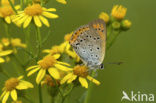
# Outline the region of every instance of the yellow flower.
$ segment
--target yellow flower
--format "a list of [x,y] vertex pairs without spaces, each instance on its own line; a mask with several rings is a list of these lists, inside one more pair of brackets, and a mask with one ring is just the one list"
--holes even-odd
[[[26,44],[25,44],[21,42],[21,39],[18,38],[11,38],[11,41],[9,42],[9,39],[8,38],[2,38],[1,42],[2,42],[2,43],[4,46],[8,46],[11,45],[12,47],[22,47],[22,48],[26,48]],[[12,42],[10,43],[10,42]]]
[[0,97],[1,101],[2,99],[2,103],[6,103],[7,99],[8,101],[9,94],[13,100],[16,101],[17,99],[17,90],[22,90],[30,88],[33,88],[33,85],[29,82],[22,80],[23,78],[23,76],[19,76],[21,77],[15,78],[13,77],[9,79],[5,82],[4,88],[2,90],[3,92],[1,96]]
[[46,49],[42,51],[45,53],[49,53],[51,55],[59,53],[60,54],[65,53],[76,60],[76,62],[79,62],[80,60],[79,56],[77,55],[75,51],[71,49],[71,44],[70,46],[69,41],[72,35],[72,33],[70,33],[66,35],[65,34],[64,39],[65,41],[59,45],[58,46],[54,46],[50,49]]
[[[6,22],[6,23],[10,24],[15,17],[15,13],[10,5],[3,5],[5,6],[1,6],[0,9],[0,17],[4,19]],[[15,9],[17,10],[21,7],[18,5],[14,7],[16,8]]]
[[4,63],[6,60],[1,57],[6,56],[13,53],[13,50],[6,50],[4,51],[0,51],[0,63]]
[[89,76],[88,72],[88,68],[86,66],[82,66],[78,65],[74,67],[73,70],[72,70],[62,79],[60,83],[63,84],[66,82],[68,83],[72,83],[72,81],[76,80],[78,78],[79,81],[82,86],[83,87],[88,88],[88,83],[86,79],[90,80],[91,81],[97,85],[100,85],[100,82],[90,76]]
[[103,12],[101,12],[99,16],[99,18],[103,20],[107,23],[109,22],[109,15],[107,13]]
[[26,75],[29,76],[38,71],[39,71],[37,75],[36,80],[37,84],[39,84],[41,80],[42,80],[46,73],[47,70],[51,76],[56,79],[59,79],[60,77],[59,70],[64,71],[68,71],[72,69],[66,66],[70,66],[70,65],[64,62],[57,61],[57,60],[60,56],[60,54],[56,54],[54,55],[49,55],[45,56],[42,60],[38,61],[38,65],[32,66],[28,68],[27,67],[27,71],[28,71],[30,72]]
[[63,4],[67,4],[66,0],[55,0],[58,2]]
[[[1,0],[1,5],[10,5],[9,1],[7,0]],[[14,0],[12,0],[11,1],[14,5]]]
[[19,47],[26,48],[26,44],[22,43],[20,39],[18,38],[13,38],[15,39],[11,39],[11,45],[14,47]]
[[130,28],[132,24],[131,21],[127,20],[123,20],[122,23],[122,27],[125,29],[129,29]]
[[23,10],[25,11],[21,11],[17,14],[19,15],[14,19],[15,25],[16,23],[19,27],[23,22],[23,27],[25,28],[29,25],[32,20],[34,20],[34,22],[37,27],[41,27],[42,25],[42,23],[46,25],[48,28],[50,25],[48,21],[45,17],[52,19],[57,18],[58,18],[58,15],[51,13],[49,13],[57,10],[55,8],[51,8],[47,9],[48,8],[43,7],[39,4],[33,4],[31,5],[30,5]]
[[112,10],[112,11],[111,15],[115,18],[119,20],[123,19],[125,17],[127,10],[127,8],[126,8],[121,5],[115,5]]
[[[45,84],[52,87],[56,86],[54,81],[53,80],[50,75],[46,75],[45,78],[41,83],[41,85],[44,85]],[[56,81],[56,82],[59,86],[59,81],[57,80]]]

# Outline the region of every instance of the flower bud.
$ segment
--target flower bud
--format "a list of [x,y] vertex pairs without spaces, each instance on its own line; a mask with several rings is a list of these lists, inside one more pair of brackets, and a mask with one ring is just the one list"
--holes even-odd
[[99,18],[103,20],[107,23],[109,22],[109,15],[107,13],[103,12],[101,12],[99,16]]
[[132,24],[131,21],[127,20],[123,20],[121,26],[122,24],[122,28],[126,30],[130,28]]
[[113,15],[111,16],[118,20],[122,20],[125,16],[127,11],[127,8],[126,8],[121,5],[115,5],[112,9],[111,15]]
[[116,29],[114,30],[119,29],[120,29],[120,22],[116,21],[115,20],[112,24],[113,29]]

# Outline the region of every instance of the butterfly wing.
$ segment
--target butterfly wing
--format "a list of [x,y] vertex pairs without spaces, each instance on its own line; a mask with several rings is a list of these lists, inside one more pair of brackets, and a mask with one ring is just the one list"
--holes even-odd
[[[105,31],[103,30],[105,26],[104,25],[102,21],[101,20],[97,20],[92,22],[87,25],[82,26],[80,27],[74,32],[70,41],[70,43],[77,54],[79,55],[81,59],[84,63],[85,64],[91,67],[93,67],[101,64],[103,60],[105,51],[105,38],[106,36],[104,34]],[[94,26],[98,24],[100,24],[101,29],[103,34],[102,35],[104,36],[102,36],[98,33],[100,32],[98,27],[98,31]],[[103,25],[101,28],[101,24]]]

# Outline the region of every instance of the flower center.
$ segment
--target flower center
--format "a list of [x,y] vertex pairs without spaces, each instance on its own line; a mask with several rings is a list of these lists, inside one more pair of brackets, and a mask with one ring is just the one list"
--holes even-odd
[[5,82],[5,86],[7,91],[10,91],[16,88],[16,87],[19,83],[19,80],[16,78],[11,78],[9,79]]
[[47,56],[38,62],[39,65],[44,69],[48,69],[48,68],[53,66],[56,62],[56,60],[53,56],[49,55]]
[[[54,87],[55,85],[55,83],[52,79],[50,75],[46,75],[45,78],[44,82],[45,80],[45,84],[47,84],[49,86]],[[59,84],[59,81],[56,80],[56,83]]]
[[42,9],[41,5],[39,4],[34,4],[30,6],[28,6],[27,9],[26,7],[24,11],[27,15],[31,16],[34,16],[41,15],[43,10]]
[[82,77],[86,77],[88,74],[88,68],[86,66],[82,66],[78,65],[79,66],[75,66],[73,70],[74,74]]
[[0,14],[4,17],[10,16],[14,14],[14,12],[11,6],[4,6],[0,8]]

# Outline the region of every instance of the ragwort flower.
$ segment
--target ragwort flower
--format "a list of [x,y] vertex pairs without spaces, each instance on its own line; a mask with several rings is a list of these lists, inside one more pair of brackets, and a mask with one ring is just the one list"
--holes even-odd
[[[6,23],[10,24],[15,17],[15,13],[16,14],[10,5],[8,1],[9,0],[1,0],[0,13],[0,17],[4,19],[6,22]],[[21,6],[17,5],[15,7],[16,10],[20,9],[20,7]],[[11,0],[13,4],[14,4],[14,0]]]
[[57,60],[60,56],[60,54],[56,54],[54,55],[49,55],[45,56],[42,60],[38,61],[38,65],[32,66],[28,68],[27,67],[27,71],[29,71],[27,75],[28,76],[29,76],[38,71],[39,71],[36,78],[36,83],[39,84],[41,80],[42,80],[46,73],[47,70],[51,76],[56,79],[59,79],[60,77],[59,70],[64,71],[68,71],[72,69],[67,66],[71,66],[70,65],[64,62],[57,61]]
[[50,25],[48,21],[45,17],[52,19],[58,18],[58,15],[51,13],[49,12],[53,12],[57,10],[55,8],[51,8],[47,9],[48,8],[43,7],[39,4],[35,4],[35,3],[31,5],[30,5],[23,10],[25,11],[21,11],[17,14],[19,15],[14,19],[15,25],[16,23],[19,27],[23,22],[23,27],[25,28],[29,25],[32,20],[34,20],[34,22],[37,27],[41,27],[42,25],[42,23],[46,25],[48,28]]
[[8,101],[9,94],[13,100],[16,101],[18,97],[17,96],[17,90],[22,90],[30,88],[33,88],[33,85],[29,82],[22,80],[23,78],[23,76],[19,76],[21,77],[15,78],[13,77],[9,79],[5,82],[5,85],[3,89],[2,90],[3,92],[1,96],[0,95],[0,99],[2,99],[2,103],[6,103],[7,99]]
[[83,87],[88,88],[88,83],[86,79],[90,80],[91,81],[97,85],[100,85],[100,82],[90,76],[89,76],[88,72],[88,68],[86,66],[82,66],[78,65],[76,66],[62,79],[60,83],[62,84],[66,82],[69,83],[71,83],[78,78],[79,81],[82,86]]
[[7,46],[11,45],[13,47],[19,47],[26,48],[26,44],[22,43],[21,40],[22,39],[16,38],[11,38],[10,42],[8,38],[2,38],[1,42],[2,42],[3,45],[7,47]]
[[127,8],[126,8],[121,5],[115,5],[112,9],[111,15],[116,19],[118,20],[122,20],[125,16],[127,11]]
[[46,49],[42,51],[45,53],[49,53],[51,55],[58,53],[60,54],[65,53],[76,60],[76,62],[79,62],[80,60],[79,56],[78,56],[74,50],[72,49],[70,43],[69,45],[69,41],[71,37],[73,32],[72,33],[66,34],[64,37],[64,42],[57,46],[54,46],[50,49]]

